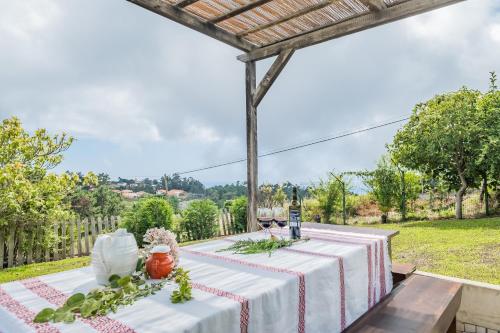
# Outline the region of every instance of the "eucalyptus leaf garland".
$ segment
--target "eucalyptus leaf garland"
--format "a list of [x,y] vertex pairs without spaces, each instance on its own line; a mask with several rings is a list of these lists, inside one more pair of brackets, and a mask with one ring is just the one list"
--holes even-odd
[[[120,306],[125,306],[130,305],[139,299],[152,295],[161,290],[168,280],[164,279],[159,282],[148,284],[145,279],[148,277],[141,273],[121,277],[117,275],[112,275],[109,279],[109,286],[92,290],[88,294],[77,293],[69,297],[63,306],[56,309],[46,308],[39,312],[34,319],[34,323],[56,322],[73,323],[78,316],[86,318],[105,315],[111,312],[116,312]],[[170,297],[171,303],[183,303],[192,299],[190,279],[187,271],[180,267],[177,267],[171,277],[178,285],[178,289],[173,291]],[[138,264],[138,272],[143,271],[142,262]]]
[[294,240],[290,239],[286,239],[282,238],[280,239],[275,236],[271,236],[271,238],[269,239],[254,240],[249,238],[250,239],[239,240],[230,246],[226,248],[217,251],[217,252],[232,251],[236,254],[247,254],[268,253],[270,257],[272,253],[280,248],[288,247],[299,241],[307,241],[308,238]]

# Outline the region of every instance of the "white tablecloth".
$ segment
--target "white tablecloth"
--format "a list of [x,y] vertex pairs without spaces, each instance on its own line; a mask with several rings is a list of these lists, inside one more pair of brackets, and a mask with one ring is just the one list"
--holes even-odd
[[[117,313],[93,319],[79,319],[73,324],[34,324],[32,320],[37,312],[46,307],[54,307],[63,304],[68,295],[77,292],[87,292],[97,286],[91,268],[84,268],[0,285],[0,333],[32,332],[127,332],[244,333],[248,332],[263,333],[272,332],[287,333],[340,332],[372,307],[392,289],[391,268],[386,237],[354,233],[302,228],[302,235],[311,237],[309,241],[296,243],[291,247],[278,250],[272,254],[237,255],[230,252],[216,252],[240,238],[262,238],[264,233],[245,234],[194,245],[182,248],[180,264],[191,272],[194,299],[184,304],[172,304],[169,297],[176,285],[168,285],[156,295],[140,300],[131,306],[120,308]],[[280,234],[279,230],[274,230],[274,234]]]

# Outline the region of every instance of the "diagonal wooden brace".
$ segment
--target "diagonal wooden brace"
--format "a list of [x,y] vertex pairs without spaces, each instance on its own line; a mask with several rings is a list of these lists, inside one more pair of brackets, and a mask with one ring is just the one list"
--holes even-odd
[[262,80],[259,84],[252,98],[254,107],[258,106],[265,95],[288,62],[294,52],[294,49],[285,49],[280,52],[277,58],[272,65]]

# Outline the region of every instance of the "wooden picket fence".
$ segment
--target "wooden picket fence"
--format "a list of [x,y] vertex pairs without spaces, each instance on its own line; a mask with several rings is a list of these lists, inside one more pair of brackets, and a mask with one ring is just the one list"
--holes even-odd
[[[56,223],[53,226],[54,234],[58,236],[50,247],[40,245],[43,238],[44,228],[40,225],[25,231],[24,227],[13,228],[5,232],[0,231],[0,270],[7,268],[33,263],[55,261],[62,259],[89,255],[96,239],[99,234],[111,232],[118,228],[120,217],[77,219],[69,221]],[[233,235],[241,232],[237,228],[233,217],[226,209],[219,213],[217,236],[222,236]],[[187,235],[178,241],[188,241],[193,240]],[[19,245],[24,243],[24,247]],[[24,239],[28,239],[27,243]]]
[[[44,227],[39,225],[26,231],[24,227],[12,228],[6,232],[0,231],[0,269],[40,262],[56,261],[62,259],[89,255],[96,239],[99,234],[114,231],[119,224],[119,217],[99,218],[79,219],[56,223],[52,226],[55,235],[57,236],[51,247],[41,245],[44,235]],[[27,243],[24,238],[28,239]]]

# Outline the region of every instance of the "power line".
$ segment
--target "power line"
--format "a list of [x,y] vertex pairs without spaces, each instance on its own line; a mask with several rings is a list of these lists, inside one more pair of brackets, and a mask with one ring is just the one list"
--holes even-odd
[[[394,121],[388,122],[381,124],[372,126],[367,128],[361,129],[338,135],[332,137],[328,137],[316,140],[308,143],[300,144],[284,148],[279,149],[269,152],[258,155],[258,159],[259,158],[265,157],[303,148],[330,141],[365,132],[384,127],[405,121],[411,118],[410,117],[406,117]],[[181,172],[176,172],[176,174],[182,175],[221,167],[244,162],[248,160],[245,158],[241,159],[200,168]]]

